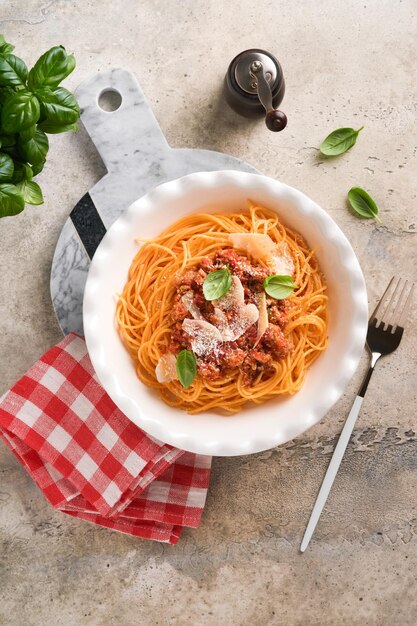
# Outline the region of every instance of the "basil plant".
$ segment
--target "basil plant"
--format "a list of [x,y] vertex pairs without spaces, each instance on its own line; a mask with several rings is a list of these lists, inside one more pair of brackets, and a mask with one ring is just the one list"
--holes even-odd
[[30,71],[22,59],[11,53],[15,47],[6,42],[4,36],[0,34],[0,217],[16,215],[24,209],[25,204],[39,205],[43,203],[43,195],[40,187],[33,179],[44,167],[49,146],[47,134],[51,134],[77,130],[77,121],[80,115],[80,109],[72,93],[59,85],[75,68],[75,59],[73,55],[68,55],[62,46],[53,47],[41,56]]

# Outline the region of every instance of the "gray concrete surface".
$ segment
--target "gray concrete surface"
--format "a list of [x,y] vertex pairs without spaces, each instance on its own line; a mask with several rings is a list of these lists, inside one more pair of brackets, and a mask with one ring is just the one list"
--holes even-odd
[[[352,442],[308,553],[301,557],[297,548],[336,439],[366,366],[366,356],[344,396],[320,424],[283,448],[250,457],[214,460],[212,482],[206,511],[200,529],[186,532],[176,548],[139,540],[73,520],[53,511],[4,445],[0,445],[0,625],[164,625],[407,626],[417,623],[417,540],[416,345],[416,318],[414,309],[400,350],[380,364],[369,389]],[[125,67],[136,74],[172,147],[220,149],[251,162],[263,172],[300,188],[325,207],[351,240],[366,275],[371,307],[391,275],[415,276],[416,224],[416,59],[417,9],[414,0],[360,0],[308,2],[253,0],[223,2],[121,1],[10,0],[0,2],[0,29],[16,46],[16,52],[29,62],[50,46],[61,43],[76,53],[78,68],[67,82],[72,89],[85,78],[110,67]],[[39,177],[46,196],[45,206],[26,209],[20,216],[0,220],[0,393],[7,389],[60,335],[49,297],[49,273],[55,242],[71,207],[105,171],[82,128],[77,135],[52,136],[48,165]],[[282,62],[288,88],[283,107],[290,120],[285,132],[274,135],[259,124],[236,117],[220,99],[221,82],[229,60],[242,49],[257,46],[273,51]],[[355,148],[337,160],[323,162],[316,149],[325,134],[343,125],[366,126]],[[379,203],[383,224],[357,220],[346,210],[345,192],[355,184],[365,187]]]

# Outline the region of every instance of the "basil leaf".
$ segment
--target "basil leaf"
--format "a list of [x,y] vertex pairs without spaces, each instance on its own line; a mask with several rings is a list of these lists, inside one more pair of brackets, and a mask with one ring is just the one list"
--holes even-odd
[[24,208],[25,203],[23,197],[20,193],[16,186],[9,184],[0,184],[0,218],[3,217],[15,215],[21,212]]
[[41,103],[44,101],[47,102],[57,102],[57,98],[54,94],[53,90],[49,87],[41,87],[43,88],[38,88],[33,91]]
[[69,91],[64,88],[57,88],[50,96],[45,94],[44,98],[41,102],[41,108],[42,116],[45,121],[42,122],[43,130],[48,127],[48,122],[56,127],[59,125],[67,126],[74,123],[78,120],[80,114],[80,110],[77,102],[74,96]]
[[74,70],[76,63],[73,55],[67,55],[65,48],[62,46],[56,46],[49,50],[40,57],[33,68],[29,72],[28,84],[31,89],[35,89],[45,87],[49,87],[53,89],[57,88],[60,82]]
[[33,205],[41,205],[44,201],[43,195],[40,187],[37,183],[33,181],[24,180],[19,183],[16,186],[19,191],[22,195],[26,203]]
[[12,96],[16,93],[15,90],[11,87],[4,87],[0,89],[0,104],[4,104],[8,98]]
[[12,179],[12,183],[15,184],[19,183],[25,180],[30,181],[33,177],[33,173],[32,169],[29,165],[25,163],[15,162],[14,165],[14,170]]
[[6,43],[5,45],[1,47],[0,54],[8,54],[12,52],[15,48],[15,46]]
[[14,46],[6,42],[5,38],[1,33],[0,36],[0,54],[4,55],[9,53],[14,50]]
[[4,104],[1,113],[2,130],[11,133],[18,132],[32,125],[38,121],[40,114],[40,107],[38,99],[33,94],[26,92],[18,92],[7,99]]
[[16,145],[12,145],[8,146],[2,144],[2,152],[6,153],[10,156],[15,160],[19,158],[19,153],[18,149]]
[[378,208],[375,202],[372,198],[366,191],[359,187],[352,187],[348,193],[348,201],[352,209],[352,212],[358,217],[370,219],[374,218],[381,223],[378,213]]
[[[27,164],[23,164],[24,178],[26,180],[31,181],[33,177],[34,174],[33,173],[31,166]],[[16,163],[15,165],[15,170],[16,168]]]
[[25,86],[28,75],[28,70],[26,65],[23,60],[16,56],[11,54],[0,57],[0,86],[4,87],[7,86]]
[[1,146],[6,147],[10,147],[15,145],[16,143],[16,135],[12,134],[10,135],[0,135],[0,142]]
[[192,384],[196,376],[197,372],[197,362],[194,353],[188,350],[182,350],[179,354],[176,361],[176,369],[179,380],[182,386],[186,389]]
[[43,169],[45,164],[45,160],[43,160],[38,163],[34,164],[31,165],[31,169],[33,173],[33,176],[37,176]]
[[36,165],[44,162],[49,148],[49,142],[45,133],[41,130],[37,129],[33,138],[25,142],[19,140],[18,144],[20,153],[23,158],[32,165]]
[[46,120],[39,124],[38,123],[38,128],[49,134],[56,134],[66,132],[71,132],[69,131],[75,132],[79,129],[77,123],[70,124],[66,125],[62,125],[51,122],[48,120]]
[[208,274],[203,283],[203,293],[206,300],[210,301],[219,299],[228,292],[232,284],[232,276],[229,269],[220,269],[212,272]]
[[358,135],[364,127],[362,127],[357,130],[350,128],[341,128],[334,131],[328,135],[320,145],[320,152],[327,156],[336,156],[342,154],[351,148],[356,142]]
[[8,154],[0,153],[0,182],[6,182],[11,180],[13,176],[14,169],[14,165],[13,160]]
[[22,142],[24,142],[28,141],[34,137],[36,130],[37,126],[35,123],[33,126],[28,127],[28,128],[23,130],[19,133],[19,137]]
[[265,279],[263,284],[265,292],[271,297],[279,300],[284,299],[290,295],[293,291],[295,287],[294,281],[292,277],[287,275],[271,275]]

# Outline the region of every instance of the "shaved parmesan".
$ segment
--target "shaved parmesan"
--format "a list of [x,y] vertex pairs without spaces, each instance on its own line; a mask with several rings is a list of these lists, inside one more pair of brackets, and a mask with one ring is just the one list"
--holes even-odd
[[176,358],[174,354],[169,352],[162,356],[161,356],[155,369],[155,373],[158,383],[164,383],[179,379],[176,370]]
[[218,308],[222,310],[236,310],[244,305],[244,288],[238,276],[232,275],[232,284],[228,292],[223,296],[217,300],[213,301],[213,305]]
[[225,313],[220,308],[216,307],[215,306],[214,311],[214,312],[218,321],[216,325],[216,326],[219,330],[223,338],[224,338],[224,334],[229,325],[228,319]]
[[202,314],[199,308],[195,305],[194,300],[193,291],[188,291],[181,296],[181,301],[184,305],[189,313],[191,314],[194,319],[204,319]]
[[202,319],[200,320],[196,320],[184,319],[182,326],[183,330],[190,336],[192,340],[191,344],[192,350],[198,356],[206,355],[213,351],[223,339],[219,329],[212,324]]
[[[218,320],[218,328],[222,336],[223,341],[227,342],[234,341],[243,335],[250,326],[258,320],[259,313],[257,308],[254,304],[244,305],[244,288],[239,278],[235,274],[232,278],[232,286],[227,294],[213,303],[215,306],[214,312]],[[233,317],[229,320],[224,311],[231,313]]]
[[226,342],[235,341],[240,337],[258,320],[259,314],[257,307],[253,303],[245,305],[235,312],[233,317],[229,322],[226,318],[226,324],[222,324],[220,328],[223,340]]
[[237,325],[235,325],[235,336],[234,340],[238,338],[246,332],[254,323],[258,321],[259,317],[259,313],[258,309],[255,304],[251,303],[242,308],[237,318]]
[[256,340],[254,347],[256,347],[268,327],[268,317],[267,308],[266,295],[264,291],[259,294],[259,311],[258,330]]
[[256,260],[263,260],[271,269],[276,275],[292,275],[294,272],[294,263],[289,251],[288,245],[284,242],[275,244],[269,235],[256,233],[230,233],[229,239],[234,247],[245,251],[247,255]]
[[268,235],[256,233],[229,233],[229,239],[234,247],[244,250],[248,255],[255,259],[264,259],[273,254],[276,245]]
[[284,241],[276,245],[276,250],[272,257],[266,260],[268,264],[273,270],[276,275],[281,275],[292,276],[294,272],[294,263],[289,251],[288,245]]

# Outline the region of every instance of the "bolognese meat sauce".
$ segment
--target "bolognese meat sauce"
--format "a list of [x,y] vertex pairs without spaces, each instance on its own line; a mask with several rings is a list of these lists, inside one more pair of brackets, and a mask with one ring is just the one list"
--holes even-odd
[[[289,304],[287,300],[277,300],[266,296],[268,324],[261,338],[257,338],[258,326],[255,322],[240,336],[235,341],[224,341],[205,354],[198,355],[197,363],[200,376],[211,382],[226,375],[230,371],[239,368],[243,374],[243,385],[250,386],[263,374],[274,373],[274,362],[286,357],[293,347],[283,333],[288,320],[288,310]],[[203,292],[203,281],[209,273],[226,267],[239,279],[243,287],[245,304],[258,304],[260,295],[263,291],[263,281],[271,273],[269,269],[253,262],[233,249],[225,248],[216,252],[212,258],[208,257],[202,259],[199,265],[176,278],[176,291],[171,315],[174,323],[169,346],[169,351],[176,355],[183,349],[191,350],[191,338],[183,328],[183,319],[192,318],[190,308],[185,305],[183,295],[192,292],[192,303],[202,319],[217,327],[222,321],[219,317],[219,311],[212,302],[205,299]],[[233,311],[226,310],[220,313],[229,320],[234,315]]]

